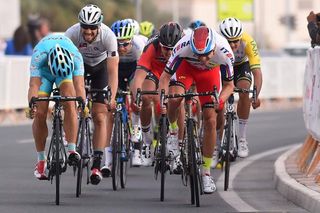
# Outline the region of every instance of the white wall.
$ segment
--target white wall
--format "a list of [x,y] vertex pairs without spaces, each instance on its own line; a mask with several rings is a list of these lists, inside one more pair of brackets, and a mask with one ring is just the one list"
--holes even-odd
[[21,17],[20,12],[20,0],[0,0],[0,21],[1,19],[0,28],[0,39],[9,38],[11,38],[15,30],[20,24]]

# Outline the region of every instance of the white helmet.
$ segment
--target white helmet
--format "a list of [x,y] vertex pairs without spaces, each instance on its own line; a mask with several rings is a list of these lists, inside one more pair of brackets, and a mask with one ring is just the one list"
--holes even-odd
[[80,10],[78,17],[79,21],[81,24],[90,25],[99,25],[101,24],[103,19],[103,15],[101,9],[97,6],[92,4],[88,4]]
[[221,34],[228,40],[235,40],[241,38],[243,32],[242,23],[236,18],[231,17],[224,19],[219,26]]
[[134,19],[128,18],[127,20],[133,24],[134,28],[134,35],[139,35],[140,31],[140,26],[138,22]]

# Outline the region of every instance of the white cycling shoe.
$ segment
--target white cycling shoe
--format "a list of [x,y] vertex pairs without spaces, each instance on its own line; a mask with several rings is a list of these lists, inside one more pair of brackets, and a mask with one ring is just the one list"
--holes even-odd
[[239,144],[238,155],[239,157],[244,158],[248,156],[249,155],[249,151],[248,144],[246,140],[247,139],[242,138],[240,139],[239,140],[238,146]]
[[206,194],[210,194],[216,191],[216,185],[215,185],[213,177],[207,174],[206,174],[202,176],[203,186],[203,192]]
[[140,155],[140,150],[136,149],[135,149],[133,153],[132,160],[132,166],[133,166],[137,167],[142,165],[141,154]]

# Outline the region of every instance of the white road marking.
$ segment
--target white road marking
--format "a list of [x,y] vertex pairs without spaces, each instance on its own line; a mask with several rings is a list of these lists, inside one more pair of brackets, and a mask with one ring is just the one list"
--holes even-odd
[[244,159],[240,162],[233,165],[231,165],[229,180],[229,186],[228,191],[224,191],[224,173],[222,173],[219,177],[217,181],[217,187],[219,195],[231,206],[235,209],[240,212],[257,212],[258,210],[251,206],[240,198],[238,194],[233,189],[233,182],[235,178],[242,169],[248,166],[253,163],[255,161],[270,155],[287,150],[295,146],[297,146],[297,144],[293,144],[295,145],[290,145],[270,150],[254,155]]
[[[34,139],[32,138],[28,139],[22,139],[17,141],[17,143],[22,144],[34,143]],[[49,137],[48,136],[47,141],[50,141],[51,139],[51,137]]]

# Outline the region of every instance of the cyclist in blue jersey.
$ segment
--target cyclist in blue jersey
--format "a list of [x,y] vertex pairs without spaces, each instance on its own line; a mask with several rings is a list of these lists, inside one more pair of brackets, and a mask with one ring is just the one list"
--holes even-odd
[[[63,96],[80,96],[85,99],[83,58],[77,48],[70,39],[62,34],[52,34],[45,37],[36,45],[32,56],[30,68],[30,79],[28,95],[28,100],[30,104],[32,97],[41,97],[50,96],[54,83],[60,90],[60,94]],[[48,102],[38,102],[36,107],[27,110],[27,116],[34,119],[32,127],[35,144],[38,155],[38,161],[35,168],[34,175],[39,179],[47,179],[46,168],[46,158],[45,149],[46,139],[48,135],[48,128],[46,123],[46,119],[48,110]],[[66,139],[68,143],[68,157],[69,163],[76,164],[79,160],[81,156],[76,151],[77,125],[77,115],[75,102],[63,102],[64,116],[64,127]]]

